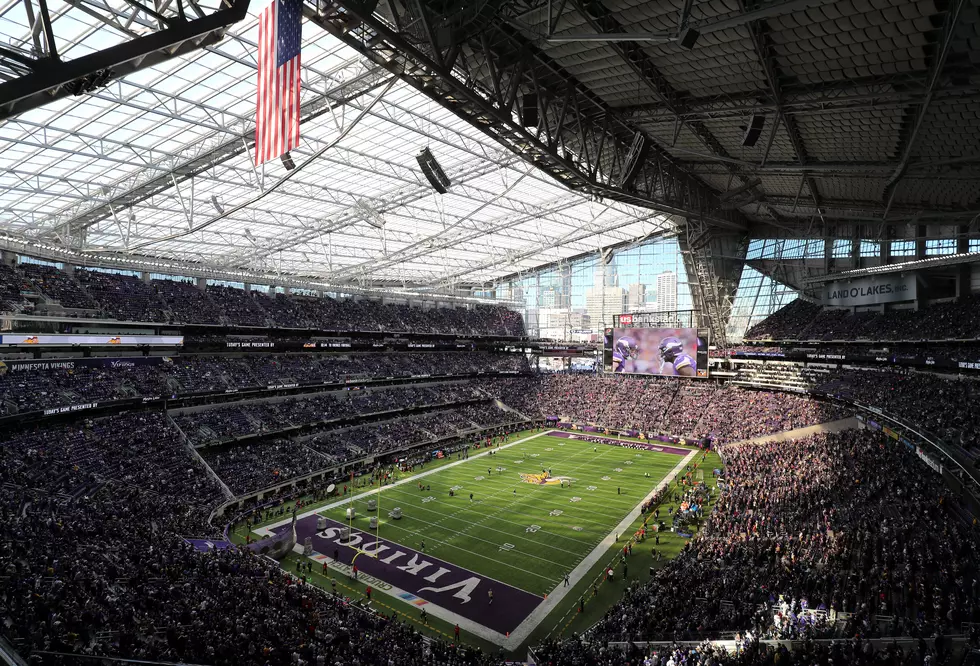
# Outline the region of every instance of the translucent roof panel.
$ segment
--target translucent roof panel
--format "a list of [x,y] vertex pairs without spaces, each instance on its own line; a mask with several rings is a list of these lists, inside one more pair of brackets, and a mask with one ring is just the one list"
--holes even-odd
[[[216,45],[113,82],[90,95],[65,99],[0,123],[0,151],[5,159],[0,177],[0,228],[15,235],[74,247],[99,256],[124,254],[199,262],[216,268],[280,273],[361,284],[387,282],[429,287],[479,283],[673,227],[669,219],[616,202],[598,202],[569,190],[516,157],[430,99],[371,64],[312,23],[304,24],[302,146],[291,153],[297,169],[288,172],[278,160],[255,169],[248,144],[254,135],[256,71],[257,4],[253,3],[248,17]],[[72,57],[117,43],[148,30],[137,21],[113,27],[69,6],[59,10],[55,23],[64,26],[67,52]],[[31,38],[20,2],[0,3],[0,33],[11,45],[29,47]],[[415,155],[428,147],[452,182],[449,193],[437,194],[423,176]],[[124,0],[108,0],[107,4],[124,16],[128,6]]]

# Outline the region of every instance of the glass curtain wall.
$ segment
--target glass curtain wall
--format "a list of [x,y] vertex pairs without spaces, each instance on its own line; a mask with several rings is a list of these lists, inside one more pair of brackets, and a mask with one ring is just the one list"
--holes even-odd
[[524,303],[523,312],[530,336],[560,340],[584,340],[600,333],[603,327],[613,325],[615,315],[623,313],[692,310],[692,299],[682,258],[676,238],[665,238],[611,252],[606,263],[598,253],[504,279],[494,286],[497,297]]
[[734,342],[740,341],[747,330],[777,310],[795,300],[798,296],[794,290],[778,282],[749,266],[744,266],[726,331],[729,341]]

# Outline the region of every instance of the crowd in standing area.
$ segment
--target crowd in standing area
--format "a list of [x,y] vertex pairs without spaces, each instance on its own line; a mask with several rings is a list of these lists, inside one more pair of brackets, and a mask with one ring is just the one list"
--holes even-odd
[[[834,419],[842,414],[827,404],[796,395],[649,378],[554,375],[400,388],[308,403],[295,399],[225,407],[177,417],[182,428],[228,436],[253,432],[255,422],[280,425],[339,411],[352,414],[426,404],[434,408],[410,417],[358,424],[292,439],[275,436],[256,443],[202,449],[203,459],[236,495],[403,445],[445,438],[441,454],[464,456],[491,437],[503,438],[516,413],[495,404],[491,397],[539,422],[546,416],[713,439],[726,463],[714,512],[653,517],[665,529],[699,527],[676,559],[662,561],[640,546],[630,553],[660,568],[649,584],[634,584],[586,637],[542,645],[538,658],[555,666],[785,666],[789,664],[917,664],[946,649],[941,638],[966,622],[980,622],[980,545],[975,528],[962,521],[940,479],[905,445],[869,431],[850,430],[778,442],[735,444],[740,440]],[[222,538],[206,517],[224,498],[221,487],[165,414],[151,411],[19,429],[5,435],[0,460],[0,527],[0,626],[5,637],[33,664],[71,664],[49,652],[118,656],[135,659],[277,666],[486,666],[500,663],[496,656],[436,639],[424,640],[405,622],[311,587],[268,562],[237,550],[198,552],[181,537]],[[890,385],[860,376],[845,378],[852,392],[945,433],[969,431],[971,416],[951,420],[946,413],[956,401],[972,399],[972,387],[907,376]],[[737,655],[713,647],[611,648],[608,641],[699,640],[717,631],[739,632],[745,639]],[[833,645],[809,644],[796,654],[761,645],[758,638],[805,639],[830,635],[836,613],[848,613],[845,634],[861,638]],[[865,638],[880,635],[922,638],[915,646],[872,648]],[[685,487],[676,500],[706,506],[705,486]],[[423,466],[433,452],[406,454],[403,467]],[[219,360],[195,366],[223,378]],[[474,398],[479,402],[450,408],[444,404]],[[498,427],[494,436],[476,432],[482,427]],[[937,400],[920,400],[927,389]]]
[[345,383],[354,380],[421,377],[503,372],[523,373],[528,371],[526,359],[519,354],[467,353],[419,353],[330,355],[324,354],[251,354],[244,356],[220,356],[192,355],[167,357],[152,365],[143,365],[129,359],[123,359],[101,366],[86,366],[72,359],[51,362],[47,367],[19,367],[14,363],[0,367],[0,413],[19,413],[85,402],[132,398],[184,397],[197,394],[264,389],[270,386],[291,386]]
[[443,666],[481,666],[500,663],[497,659],[467,647],[425,639],[397,618],[364,609],[360,603],[306,586],[266,560],[238,550],[197,552],[181,536],[221,538],[206,522],[210,510],[222,500],[219,487],[188,452],[162,414],[146,412],[21,433],[5,441],[0,470],[0,571],[5,582],[0,593],[0,626],[5,637],[32,664],[75,664],[79,660],[48,655],[53,652],[220,665],[260,664],[272,666]]
[[938,654],[951,655],[943,640],[920,638],[911,643],[894,641],[877,645],[861,637],[823,643],[809,642],[792,649],[785,645],[771,645],[760,642],[754,638],[739,635],[736,646],[730,649],[708,642],[693,646],[667,643],[645,648],[632,644],[621,647],[608,645],[604,642],[578,637],[559,643],[550,643],[540,647],[536,653],[542,663],[552,666],[824,666],[937,666],[941,665]]

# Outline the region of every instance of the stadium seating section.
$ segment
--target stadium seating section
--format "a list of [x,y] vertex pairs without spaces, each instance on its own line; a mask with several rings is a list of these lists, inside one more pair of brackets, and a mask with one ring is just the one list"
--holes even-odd
[[975,294],[950,302],[937,303],[918,310],[891,310],[883,313],[871,312],[860,312],[853,314],[845,310],[822,310],[820,305],[798,299],[785,306],[748,330],[744,336],[746,340],[844,340],[861,339],[879,341],[925,340],[959,340],[980,338],[980,300]]
[[[751,631],[755,639],[797,639],[842,636],[916,636],[930,630],[976,620],[980,547],[977,534],[941,501],[947,491],[938,475],[928,475],[913,451],[877,432],[852,430],[784,442],[721,446],[728,489],[706,521],[703,538],[692,539],[678,557],[659,569],[647,585],[633,586],[591,633],[588,644],[575,641],[550,646],[540,655],[554,663],[585,664],[608,641],[655,639],[698,640],[720,631]],[[801,663],[883,663],[848,659],[846,647],[840,661],[805,661]],[[703,502],[692,488],[686,500]]]
[[717,441],[731,441],[755,437],[840,418],[844,413],[834,406],[789,393],[751,391],[734,386],[696,385],[660,377],[641,378],[625,377],[602,378],[591,375],[554,375],[531,386],[524,386],[521,379],[497,379],[495,387],[505,402],[526,414],[541,418],[553,416],[574,422],[698,438],[709,437]]
[[415,375],[462,375],[479,372],[526,372],[527,362],[518,356],[475,352],[450,354],[372,354],[323,356],[310,354],[284,355],[253,355],[243,358],[208,356],[181,356],[159,365],[108,369],[85,367],[29,372],[11,371],[0,375],[0,414],[11,414],[80,403],[130,397],[166,397],[265,388],[270,385],[296,384],[313,385],[374,378],[406,378]]
[[[836,411],[797,395],[663,380],[561,376],[503,378],[390,388],[341,399],[331,395],[210,407],[186,413],[144,412],[20,430],[6,438],[0,464],[0,543],[5,585],[0,608],[10,642],[38,663],[63,663],[45,652],[67,652],[217,664],[340,664],[403,664],[423,666],[500,664],[493,655],[437,641],[422,643],[409,626],[298,583],[275,566],[240,551],[197,553],[180,536],[220,536],[206,517],[224,497],[221,483],[237,495],[353,460],[444,437],[471,442],[477,428],[512,423],[521,416],[498,407],[487,395],[528,416],[558,415],[613,424],[682,429],[731,441],[837,417]],[[630,587],[623,599],[586,637],[539,646],[541,663],[589,666],[687,658],[689,664],[782,664],[760,638],[923,635],[980,618],[980,541],[943,498],[946,491],[911,450],[875,432],[852,430],[769,444],[720,444],[728,489],[697,536],[647,584]],[[957,404],[974,396],[953,385],[938,386],[912,376],[889,385],[875,378],[841,375],[840,384],[931,426],[970,427]],[[332,413],[363,413],[408,406],[432,406],[407,418],[387,419],[292,436],[278,435],[199,449],[218,481],[192,455],[182,433],[213,433],[222,438],[267,432]],[[806,654],[822,663],[902,663],[909,650],[846,643],[809,645]],[[716,648],[612,647],[607,641],[650,639],[698,640],[719,631],[744,632],[741,657],[713,652]],[[273,359],[257,357],[222,366],[219,360],[175,364],[225,377]],[[680,490],[674,499],[703,504],[711,491],[703,487]],[[938,397],[930,402],[917,399],[925,391]]]
[[53,266],[22,262],[16,266],[0,266],[0,311],[16,312],[31,304],[30,296],[40,297],[40,303],[61,305],[72,316],[97,317],[130,321],[312,329],[328,331],[388,331],[469,335],[523,336],[525,332],[523,319],[520,314],[502,307],[480,305],[467,309],[440,308],[429,309],[393,304],[384,305],[372,300],[317,298],[306,296],[269,295],[255,290],[248,292],[233,287],[208,285],[203,291],[190,282],[177,279],[153,279],[146,283],[134,276],[77,268],[71,274]]
[[[239,550],[198,553],[182,537],[222,538],[223,525],[209,523],[210,512],[229,498],[279,492],[286,508],[292,483],[325,473],[328,478],[303,485],[303,492],[322,493],[327,482],[346,482],[339,469],[369,458],[422,461],[417,451],[466,449],[488,434],[516,431],[549,418],[712,441],[724,460],[723,495],[702,485],[675,491],[671,501],[716,506],[677,557],[663,563],[648,583],[631,585],[618,603],[585,635],[535,646],[539,663],[579,666],[657,665],[768,666],[779,663],[920,664],[925,653],[946,654],[941,634],[980,619],[980,537],[946,497],[949,492],[908,447],[873,431],[848,430],[785,441],[743,444],[747,440],[849,416],[850,410],[810,393],[873,405],[933,433],[980,469],[980,423],[977,382],[929,374],[768,361],[738,365],[738,375],[728,384],[586,374],[535,375],[523,355],[482,352],[402,353],[184,355],[153,365],[15,371],[0,375],[0,413],[8,416],[92,401],[132,398],[181,398],[177,407],[11,428],[2,439],[0,512],[0,611],[6,639],[33,664],[70,664],[58,652],[207,664],[474,666],[501,665],[495,654],[416,634],[409,624],[299,582],[270,562]],[[77,311],[140,321],[190,321],[255,326],[483,333],[524,332],[519,316],[501,309],[429,310],[359,301],[291,297],[165,280],[150,281],[78,269],[72,276],[49,267],[0,268],[2,308],[29,312],[32,290]],[[822,315],[798,300],[756,328],[758,336],[860,336],[874,322],[910,339],[930,328],[915,317]],[[705,644],[636,646],[633,640],[699,641],[737,634],[738,655]],[[759,640],[855,637],[845,643],[807,643],[793,654]],[[874,636],[927,636],[930,646],[870,645]],[[932,313],[958,316],[952,306]]]

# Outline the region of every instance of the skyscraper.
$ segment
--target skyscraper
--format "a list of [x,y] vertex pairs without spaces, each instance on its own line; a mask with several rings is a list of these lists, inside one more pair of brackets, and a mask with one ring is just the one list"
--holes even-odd
[[657,275],[657,295],[658,311],[662,312],[677,311],[677,276],[671,270]]
[[626,312],[630,312],[641,311],[645,309],[647,305],[646,298],[646,285],[639,283],[629,284],[627,289],[626,304]]
[[617,286],[602,286],[600,282],[586,292],[586,311],[590,319],[592,326],[611,326],[615,324],[614,316],[624,312],[624,290]]

